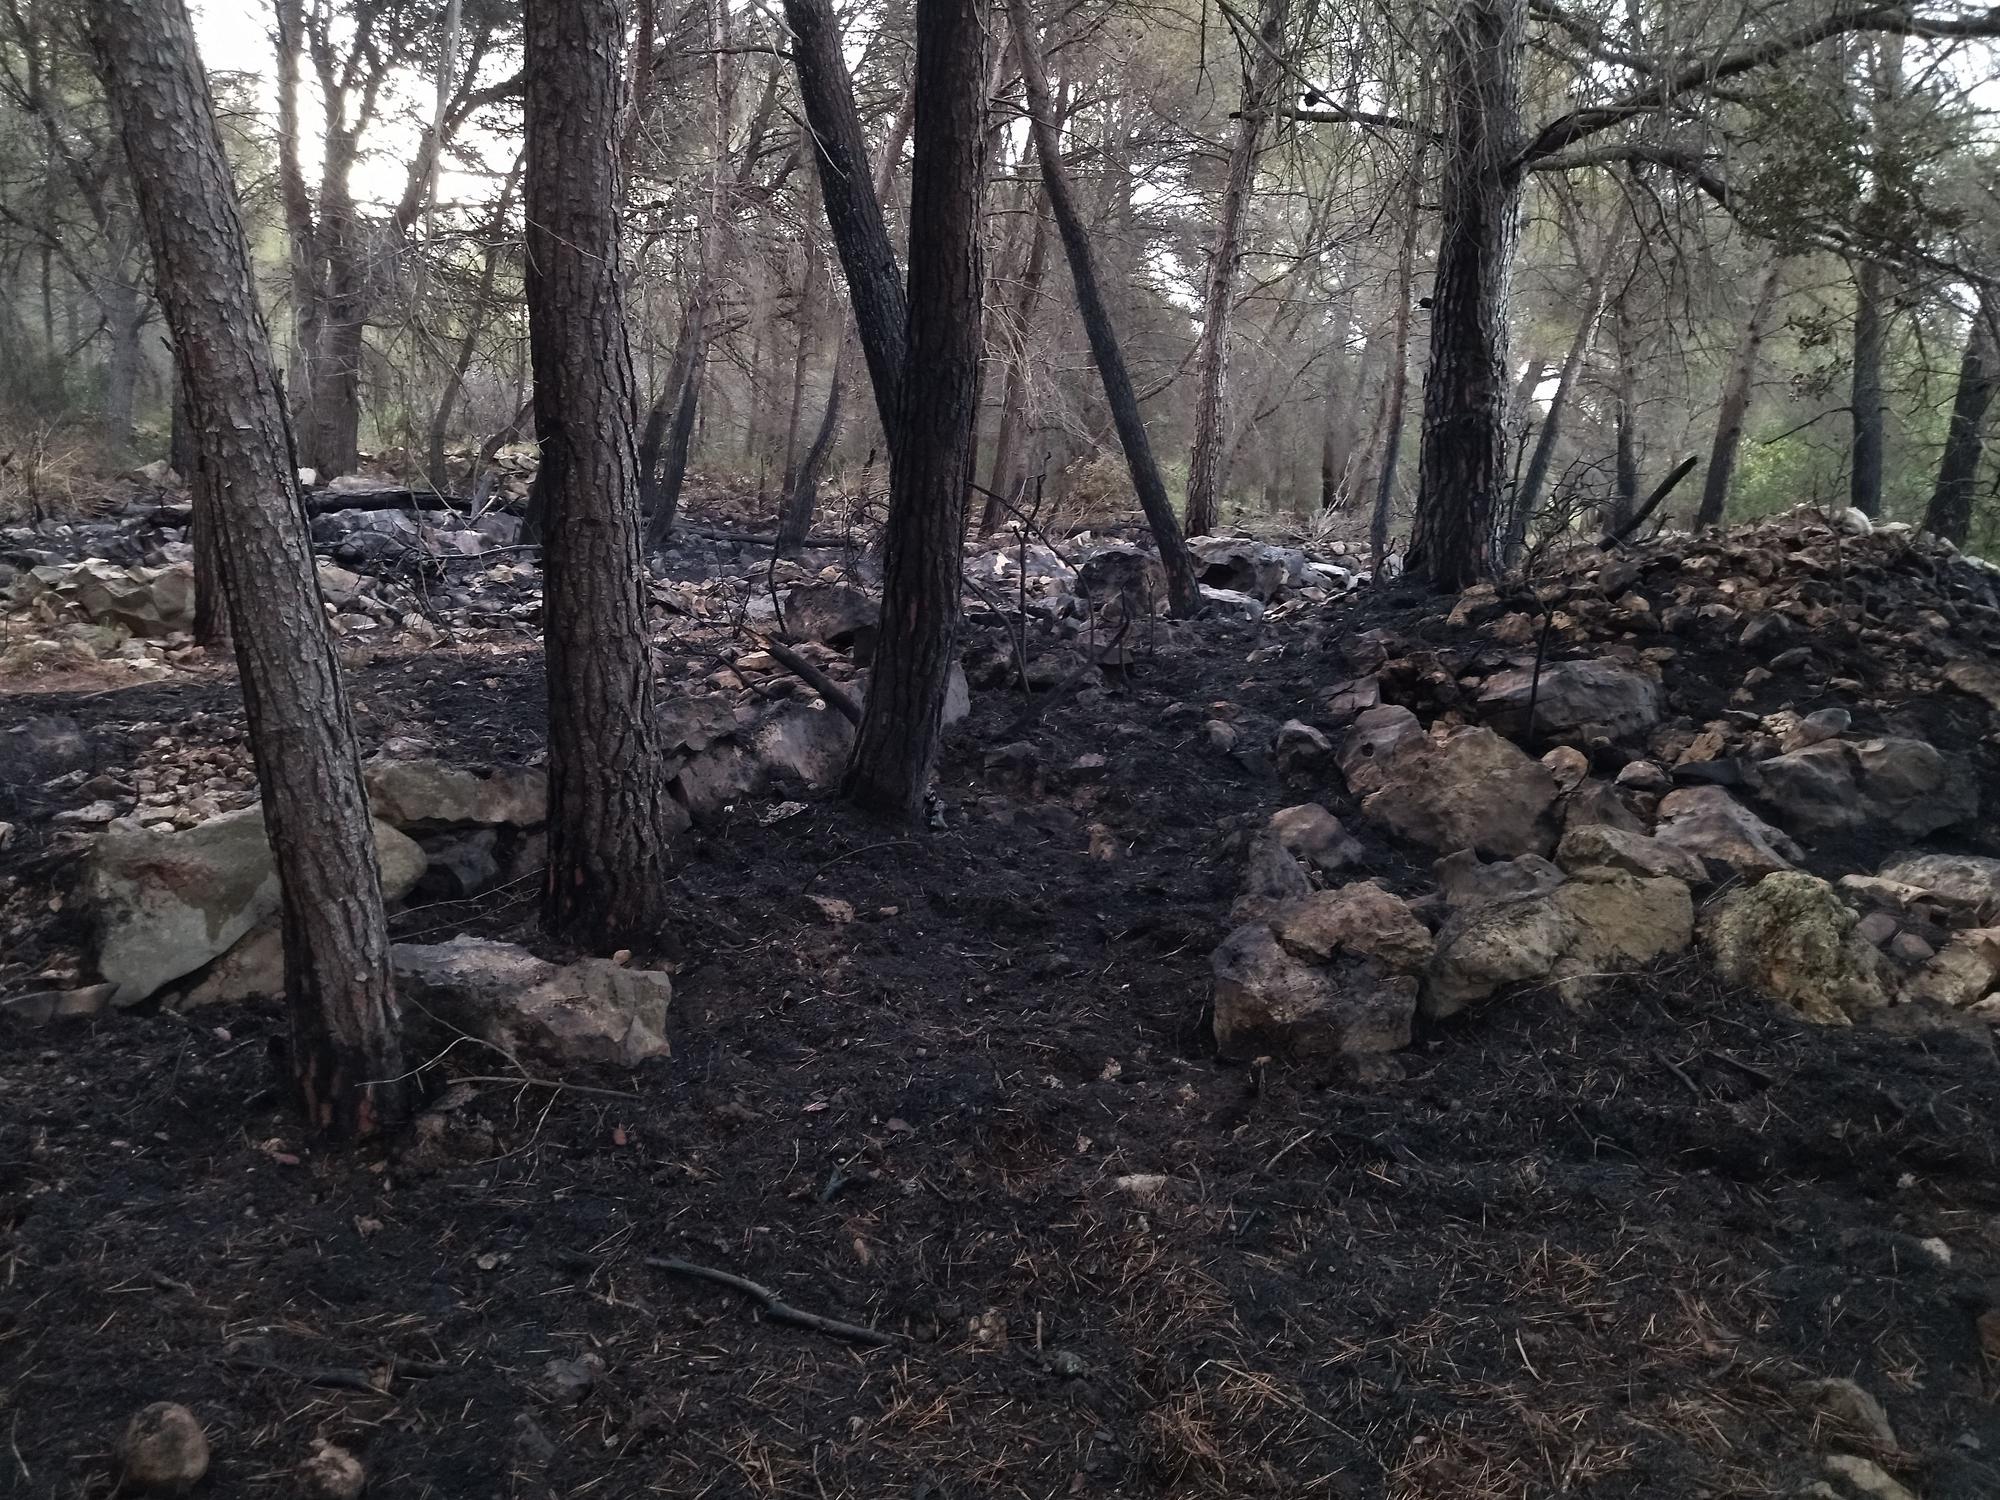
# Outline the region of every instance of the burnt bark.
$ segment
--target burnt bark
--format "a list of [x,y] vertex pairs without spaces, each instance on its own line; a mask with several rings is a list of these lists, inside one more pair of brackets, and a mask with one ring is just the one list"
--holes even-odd
[[1417,236],[1420,228],[1418,177],[1413,170],[1398,260],[1396,298],[1390,362],[1386,378],[1383,452],[1373,500],[1370,533],[1371,571],[1378,576],[1386,558],[1396,474],[1399,465],[1407,396],[1411,309]]
[[1777,293],[1783,262],[1774,257],[1760,281],[1719,403],[1716,431],[1695,523],[1697,528],[1717,525],[1723,517],[1751,395],[1767,319]]
[[844,790],[859,807],[894,817],[920,818],[941,732],[942,713],[959,630],[964,510],[976,453],[983,287],[980,212],[986,91],[986,10],[979,0],[918,0],[906,368],[925,374],[903,386],[892,452],[890,505],[884,557],[883,629]]
[[1615,440],[1614,483],[1609,529],[1615,531],[1632,518],[1639,500],[1639,449],[1637,380],[1638,332],[1628,287],[1618,300],[1615,313],[1614,332],[1617,362],[1613,395]]
[[1079,310],[1135,489],[1154,537],[1165,572],[1171,613],[1186,617],[1200,607],[1199,587],[1188,548],[1156,461],[1104,294],[1093,247],[1064,164],[1031,0],[1008,0],[1008,11],[1020,61],[1031,127],[1048,201],[1065,248]]
[[992,465],[979,527],[981,536],[990,536],[1003,522],[1004,503],[1018,500],[1025,476],[1021,457],[1027,426],[1028,339],[1046,275],[1048,233],[1039,190],[1031,198],[1032,228],[1014,310],[1014,346],[1010,351]]
[[493,307],[493,295],[509,217],[520,174],[519,158],[505,180],[488,221],[477,287],[461,339],[444,386],[435,405],[427,434],[426,473],[431,487],[441,495],[449,489],[445,448],[464,383]]
[[1280,57],[1286,0],[1263,0],[1255,49],[1243,72],[1242,102],[1234,123],[1234,133],[1204,292],[1204,320],[1196,355],[1196,405],[1187,492],[1186,531],[1190,536],[1211,533],[1218,522],[1224,473],[1225,403],[1229,334],[1244,217],[1248,208],[1259,148],[1260,124],[1280,76]]
[[549,729],[549,861],[541,908],[548,933],[599,952],[655,946],[669,910],[669,842],[686,819],[671,798],[657,740],[638,505],[638,463],[632,428],[634,380],[625,328],[618,211],[624,8],[617,0],[529,0],[525,7],[527,279],[546,581],[545,642]]
[[1886,333],[1886,278],[1881,266],[1863,260],[1854,270],[1856,300],[1851,391],[1852,434],[1850,504],[1872,518],[1881,511],[1884,458],[1884,396],[1882,372]]
[[2000,374],[2000,355],[1992,325],[1992,312],[1983,299],[1972,319],[1961,361],[1952,414],[1935,488],[1923,522],[1924,529],[1960,547],[1969,537],[1973,496],[1984,447],[1984,424]]
[[821,474],[840,427],[843,389],[847,359],[846,343],[844,338],[830,377],[827,400],[818,429],[790,480],[775,546],[781,555],[794,555],[802,549],[810,532]]
[[784,13],[793,37],[792,50],[811,136],[827,221],[847,281],[857,334],[864,354],[883,429],[893,448],[899,411],[908,317],[907,297],[879,199],[873,188],[864,138],[830,0],[785,0]]
[[369,1136],[402,1120],[415,1092],[404,1074],[375,842],[344,690],[326,627],[277,374],[255,293],[241,212],[183,0],[91,0],[89,19],[93,48],[116,112],[203,463],[212,469],[220,526],[217,551],[234,632],[248,727],[280,889],[293,1086],[312,1132],[335,1139]]
[[1507,320],[1520,193],[1520,77],[1528,0],[1466,0],[1443,27],[1441,76],[1448,91],[1442,222],[1433,297],[1429,364],[1425,385],[1417,511],[1408,556],[1409,569],[1440,591],[1463,590],[1488,572],[1491,521],[1507,483]]

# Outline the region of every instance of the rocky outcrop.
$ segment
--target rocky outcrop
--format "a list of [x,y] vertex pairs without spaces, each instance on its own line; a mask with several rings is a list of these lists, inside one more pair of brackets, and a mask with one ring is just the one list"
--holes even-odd
[[1879,828],[1907,837],[1920,837],[1976,817],[1979,806],[1977,786],[1930,744],[1907,738],[1886,737],[1856,742],[1829,740],[1753,764],[1749,776],[1758,796],[1780,825],[1801,836],[1838,835]]
[[1435,1018],[1448,1017],[1512,984],[1553,982],[1566,997],[1579,997],[1594,991],[1618,970],[1638,967],[1686,948],[1693,935],[1694,914],[1690,893],[1684,882],[1666,877],[1642,877],[1619,869],[1591,868],[1538,893],[1460,907],[1440,931],[1423,990],[1423,1014]]
[[1801,872],[1787,871],[1766,876],[1756,884],[1727,894],[1703,915],[1701,941],[1721,977],[1792,1008],[1806,1018],[1825,1024],[1848,1024],[1890,1003],[1893,982],[1884,957],[1856,930],[1860,919],[1827,882]]
[[[97,925],[97,962],[104,979],[116,986],[115,1003],[129,1006],[219,957],[278,910],[280,892],[260,807],[251,807],[178,831],[109,832],[94,847],[86,882]],[[401,900],[422,876],[426,861],[421,847],[389,824],[377,819],[374,826],[385,900]]]
[[1268,1053],[1306,1057],[1376,1054],[1408,1046],[1417,1000],[1417,974],[1430,953],[1431,935],[1405,903],[1368,881],[1312,893],[1277,908],[1267,920],[1247,922],[1234,930],[1210,957],[1214,983],[1214,1034],[1218,1050],[1226,1057],[1247,1058]]
[[1549,771],[1501,736],[1484,727],[1463,727],[1436,735],[1423,734],[1407,710],[1380,708],[1360,714],[1343,745],[1339,762],[1351,790],[1363,795],[1363,813],[1394,836],[1443,854],[1469,848],[1494,857],[1551,852],[1557,840],[1557,786]]
[[607,960],[588,958],[566,967],[547,962],[514,945],[464,936],[436,945],[395,944],[391,954],[399,993],[457,1031],[483,1038],[511,1056],[564,1064],[589,1063],[630,1066],[664,1054],[672,983],[666,973],[625,968]]

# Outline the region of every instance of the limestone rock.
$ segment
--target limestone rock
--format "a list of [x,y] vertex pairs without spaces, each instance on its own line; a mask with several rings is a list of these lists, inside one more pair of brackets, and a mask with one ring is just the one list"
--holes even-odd
[[535,826],[547,820],[548,789],[546,772],[540,768],[500,766],[477,772],[433,759],[377,760],[364,764],[364,778],[374,815],[400,829],[457,824]]
[[1340,746],[1338,763],[1349,789],[1359,797],[1378,790],[1385,784],[1390,763],[1405,749],[1425,739],[1422,726],[1410,709],[1395,705],[1377,705],[1362,709],[1355,717]]
[[1887,1450],[1893,1450],[1900,1446],[1886,1412],[1876,1397],[1850,1378],[1838,1377],[1805,1382],[1799,1388],[1799,1394],[1811,1403],[1819,1414],[1856,1436]]
[[1564,871],[1540,855],[1528,854],[1509,860],[1482,862],[1473,850],[1466,849],[1434,861],[1433,871],[1446,907],[1458,910],[1545,894],[1563,883]]
[[1643,877],[1670,877],[1694,886],[1707,883],[1707,871],[1700,858],[1688,850],[1645,835],[1605,825],[1568,826],[1556,850],[1555,861],[1564,870],[1572,873],[1591,868],[1621,869]]
[[1407,979],[1387,980],[1357,993],[1345,986],[1333,969],[1299,960],[1281,945],[1267,924],[1250,923],[1236,929],[1210,957],[1214,981],[1214,1026],[1217,1049],[1224,1057],[1245,1058],[1273,1051],[1305,1056],[1391,1051],[1408,1044],[1415,1005],[1415,982]]
[[36,576],[55,572],[54,579],[44,579],[58,596],[75,607],[91,622],[121,626],[137,637],[160,637],[192,629],[194,610],[193,564],[181,563],[162,568],[124,567],[92,558],[61,569],[36,569]]
[[1310,775],[1333,760],[1333,747],[1324,732],[1299,720],[1289,720],[1279,728],[1275,742],[1275,757],[1280,775],[1287,777]]
[[178,1496],[184,1495],[204,1478],[210,1465],[210,1447],[201,1424],[190,1409],[178,1403],[162,1401],[148,1405],[131,1418],[116,1444],[116,1454],[123,1485],[140,1491]]
[[1907,853],[1895,855],[1877,871],[1880,878],[1932,893],[1948,904],[1976,913],[1981,920],[2000,916],[2000,859],[1960,854]]
[[871,658],[873,643],[879,632],[880,602],[846,584],[814,582],[793,587],[785,593],[783,617],[786,630],[794,639],[816,641],[838,648],[851,648],[858,662]]
[[420,1004],[450,1026],[492,1042],[512,1054],[529,1054],[557,1063],[604,1063],[630,1066],[668,1051],[665,1033],[672,988],[668,974],[627,968],[593,957],[562,968],[513,945],[464,935],[437,945],[396,944],[391,953],[399,994]]
[[1164,608],[1167,598],[1165,569],[1157,556],[1132,544],[1111,544],[1083,559],[1078,568],[1078,590],[1099,605],[1114,594],[1121,595],[1132,612],[1141,615]]
[[1272,815],[1267,827],[1288,853],[1323,873],[1334,873],[1361,863],[1366,854],[1360,842],[1347,832],[1339,819],[1320,803],[1304,803],[1282,809]]
[[88,769],[94,762],[94,753],[89,740],[74,718],[50,715],[26,715],[15,719],[0,731],[0,796],[12,788],[27,788],[75,770]]
[[1694,913],[1687,885],[1671,878],[1643,878],[1621,870],[1590,869],[1546,893],[1464,909],[1454,915],[1439,934],[1423,995],[1424,1014],[1437,1018],[1453,1015],[1511,983],[1556,981],[1565,997],[1580,997],[1600,986],[1609,972],[1639,966],[1685,948],[1693,937]]
[[1701,938],[1723,979],[1756,991],[1821,1024],[1845,1024],[1889,1003],[1888,972],[1884,957],[1857,930],[1859,918],[1827,882],[1794,870],[1766,875],[1758,884],[1729,892],[1703,916]]
[[1758,763],[1751,772],[1755,791],[1781,825],[1803,834],[1840,834],[1880,825],[1914,838],[1963,822],[1978,814],[1977,786],[1931,745],[1909,738],[1884,737],[1857,743],[1830,740]]
[[[98,966],[105,979],[116,986],[116,1004],[131,1005],[227,952],[239,939],[279,909],[279,889],[260,806],[252,806],[182,830],[108,833],[97,842],[86,881],[98,929]],[[401,900],[422,876],[426,861],[420,846],[385,822],[376,820],[374,826],[385,900]]]
[[1231,920],[1241,923],[1268,917],[1280,907],[1308,894],[1312,887],[1305,868],[1276,831],[1267,830],[1254,835],[1250,842],[1240,892],[1231,910]]
[[1657,679],[1611,658],[1544,663],[1537,685],[1533,668],[1511,669],[1486,678],[1476,703],[1488,723],[1507,736],[1529,737],[1528,709],[1531,693],[1534,700],[1533,738],[1570,734],[1589,726],[1597,726],[1616,739],[1644,734],[1661,720],[1662,691]]
[[1925,1001],[1952,1008],[1965,1008],[1984,998],[2000,981],[2000,928],[1970,929],[1956,933],[1941,951],[1934,952],[1902,986],[1901,997],[1904,1001]]
[[1556,785],[1548,770],[1491,729],[1465,726],[1438,737],[1399,738],[1393,742],[1385,760],[1367,766],[1369,776],[1379,775],[1379,785],[1363,801],[1364,812],[1396,836],[1440,852],[1474,849],[1482,854],[1505,858],[1527,853],[1547,854],[1556,843]]
[[1219,589],[1234,591],[1267,602],[1287,588],[1301,585],[1305,580],[1307,563],[1304,552],[1243,538],[1213,538],[1192,545],[1199,583]]
[[367,1479],[364,1467],[351,1451],[324,1440],[318,1440],[299,1472],[299,1490],[303,1500],[358,1500],[366,1488]]
[[1378,960],[1389,972],[1413,974],[1421,972],[1430,959],[1434,946],[1431,934],[1404,901],[1370,881],[1359,881],[1334,889],[1311,892],[1280,909],[1270,923],[1281,945],[1296,955],[1326,962],[1342,955]]
[[1687,852],[1716,867],[1743,878],[1754,879],[1791,868],[1805,856],[1796,843],[1745,808],[1720,787],[1698,786],[1675,790],[1662,800],[1654,836],[1657,841]]

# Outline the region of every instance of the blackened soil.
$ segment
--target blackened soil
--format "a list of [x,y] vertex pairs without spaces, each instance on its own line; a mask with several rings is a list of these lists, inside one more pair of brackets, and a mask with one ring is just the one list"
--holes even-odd
[[[694,840],[683,870],[675,1054],[636,1075],[569,1076],[570,1089],[458,1083],[412,1140],[372,1157],[311,1154],[273,1087],[274,1015],[232,1008],[0,1031],[0,1491],[106,1496],[119,1425],[149,1400],[186,1401],[209,1427],[212,1496],[287,1496],[315,1438],[352,1448],[382,1497],[955,1497],[1020,1496],[1694,1497],[1791,1494],[1820,1476],[1826,1453],[1869,1453],[1927,1500],[2000,1494],[2000,1426],[1977,1324],[2000,1288],[2000,1073],[1983,1034],[1819,1030],[1714,986],[1693,960],[1621,983],[1582,1011],[1535,993],[1493,1001],[1366,1076],[1283,1064],[1219,1065],[1203,1043],[1207,959],[1237,882],[1234,831],[1305,795],[1345,811],[1335,785],[1279,786],[1263,746],[1339,669],[1326,653],[1245,662],[1259,637],[1218,627],[1197,655],[1141,665],[1115,690],[1016,727],[1019,702],[985,694],[941,772],[946,828],[917,833],[865,824],[826,800],[769,823],[760,803]],[[517,760],[540,744],[537,659],[384,661],[355,679],[370,743],[419,720],[447,757]],[[647,1264],[671,1256],[751,1278],[794,1305],[892,1334],[879,1349],[771,1321],[749,1297]],[[1901,1443],[1883,1451],[1817,1415],[1803,1382],[1850,1376],[1882,1398]],[[532,900],[506,892],[398,918],[403,933],[473,930],[532,940]],[[174,706],[106,698],[31,705],[76,715],[103,736]],[[1040,786],[992,780],[985,752],[1023,737],[1040,747]],[[12,870],[59,892],[53,849],[32,832]],[[1240,754],[1211,748],[1201,721],[1228,711],[1243,729]],[[230,689],[218,682],[175,701],[227,719]],[[550,1365],[601,1358],[588,1390]],[[850,902],[855,920],[830,922],[808,895]],[[498,1072],[458,1048],[438,1072]],[[1401,884],[1412,870],[1379,848],[1380,873]]]

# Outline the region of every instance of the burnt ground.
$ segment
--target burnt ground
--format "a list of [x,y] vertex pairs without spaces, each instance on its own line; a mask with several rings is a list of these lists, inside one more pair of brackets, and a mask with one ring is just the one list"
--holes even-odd
[[[919,834],[866,824],[825,798],[767,825],[761,803],[692,838],[682,873],[674,1056],[633,1075],[569,1076],[569,1088],[457,1083],[413,1139],[371,1156],[311,1154],[274,1086],[275,1014],[236,1006],[0,1030],[0,1492],[105,1496],[116,1431],[146,1401],[183,1400],[206,1421],[216,1457],[204,1494],[286,1497],[315,1438],[359,1453],[377,1496],[977,1497],[992,1496],[1754,1496],[1798,1493],[1832,1452],[1870,1453],[1926,1500],[2000,1494],[2000,1419],[1978,1319],[2000,1300],[2000,1073],[1985,1035],[1818,1029],[1714,985],[1693,959],[1621,982],[1579,1011],[1536,992],[1491,1001],[1378,1069],[1218,1064],[1204,1041],[1207,960],[1236,887],[1232,831],[1306,795],[1348,812],[1336,782],[1280,787],[1263,746],[1338,670],[1322,652],[1246,664],[1254,631],[1213,625],[1194,654],[1140,664],[1100,700],[1068,703],[1017,730],[1018,700],[981,693],[939,775],[948,826]],[[447,759],[522,759],[541,738],[539,655],[390,654],[352,677],[368,743],[422,724]],[[220,676],[97,694],[14,695],[16,708],[76,716],[117,765],[130,723],[168,721],[190,738],[233,735],[233,689]],[[769,1321],[747,1297],[646,1264],[670,1256],[754,1278],[795,1305],[893,1334],[880,1349]],[[397,933],[524,935],[533,899],[520,887],[399,916]],[[1849,1375],[1883,1399],[1901,1446],[1878,1450],[1817,1414],[1802,1382]],[[61,899],[76,863],[30,826],[4,861],[20,901]],[[998,785],[985,753],[1024,736],[1042,748],[1041,788]],[[1240,754],[1213,750],[1200,724],[1226,700],[1244,728]],[[56,953],[79,939],[67,901],[34,938]],[[590,1354],[603,1371],[581,1396],[548,1368]],[[830,926],[808,894],[848,900],[858,919]],[[1379,847],[1380,872],[1400,885],[1413,870]],[[481,1074],[461,1047],[435,1071]]]

